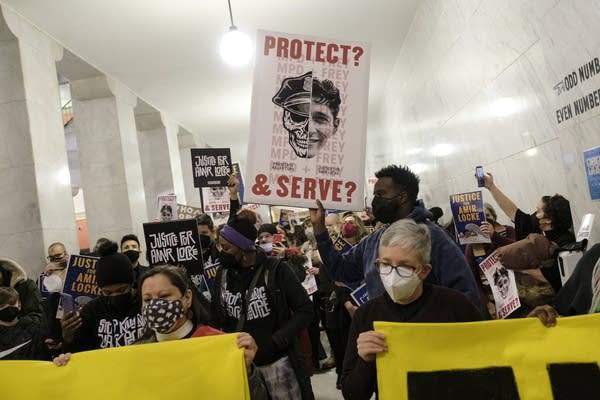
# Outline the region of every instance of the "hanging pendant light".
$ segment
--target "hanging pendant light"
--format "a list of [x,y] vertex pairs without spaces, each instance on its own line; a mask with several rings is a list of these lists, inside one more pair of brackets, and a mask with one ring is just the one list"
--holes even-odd
[[238,30],[234,24],[230,0],[228,0],[228,4],[231,24],[228,31],[223,38],[220,44],[220,52],[221,56],[227,64],[234,66],[242,66],[248,64],[252,56],[252,44],[248,36]]

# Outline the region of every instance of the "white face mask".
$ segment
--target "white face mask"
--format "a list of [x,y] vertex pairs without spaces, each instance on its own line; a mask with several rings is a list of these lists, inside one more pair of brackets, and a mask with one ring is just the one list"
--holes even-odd
[[52,293],[61,291],[63,283],[61,279],[61,278],[56,275],[51,275],[49,276],[44,278],[43,283],[43,284],[47,291]]
[[388,294],[394,302],[397,302],[405,299],[413,295],[416,289],[420,285],[421,281],[416,271],[410,278],[401,277],[396,271],[393,271],[386,275],[380,275],[384,287]]
[[264,251],[268,253],[272,252],[273,248],[273,243],[271,242],[266,242],[261,244],[260,245],[260,246]]

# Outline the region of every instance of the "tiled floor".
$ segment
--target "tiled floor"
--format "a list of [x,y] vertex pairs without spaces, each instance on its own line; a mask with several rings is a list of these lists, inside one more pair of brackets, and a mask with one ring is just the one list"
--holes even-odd
[[337,375],[334,368],[324,373],[312,375],[314,376],[311,379],[314,394],[316,400],[334,400],[343,399],[341,392],[335,388]]
[[[344,399],[340,391],[336,389],[336,382],[337,376],[334,368],[326,372],[313,375],[311,379],[314,394],[316,400],[333,400]],[[324,331],[321,331],[321,341],[327,355],[331,354],[330,346]]]

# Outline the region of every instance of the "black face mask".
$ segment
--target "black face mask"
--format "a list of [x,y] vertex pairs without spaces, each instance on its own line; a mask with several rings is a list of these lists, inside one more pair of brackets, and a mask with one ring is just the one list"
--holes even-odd
[[138,261],[140,254],[140,252],[135,250],[128,250],[123,253],[131,262],[133,264],[137,261]]
[[10,322],[14,320],[18,315],[19,311],[18,307],[14,306],[8,306],[0,311],[0,321],[6,322]]
[[199,236],[200,238],[200,242],[203,253],[204,252],[210,249],[213,243],[213,241],[212,237],[209,236],[204,234],[200,234]]
[[391,223],[397,220],[398,208],[395,199],[402,194],[390,198],[386,198],[378,196],[374,196],[372,203],[372,211],[377,221],[384,223]]
[[112,296],[103,296],[104,300],[110,308],[117,312],[121,313],[126,312],[130,304],[131,298],[131,292],[121,294]]
[[239,268],[239,263],[235,256],[235,255],[222,251],[219,254],[219,259],[220,265],[224,268]]

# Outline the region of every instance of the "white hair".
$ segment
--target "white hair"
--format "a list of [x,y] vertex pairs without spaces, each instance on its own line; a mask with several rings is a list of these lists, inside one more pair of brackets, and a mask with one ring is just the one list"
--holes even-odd
[[430,260],[431,244],[429,229],[423,224],[417,224],[410,218],[398,220],[389,226],[380,239],[379,248],[386,247],[398,247],[409,250],[415,251],[423,264],[428,264]]

